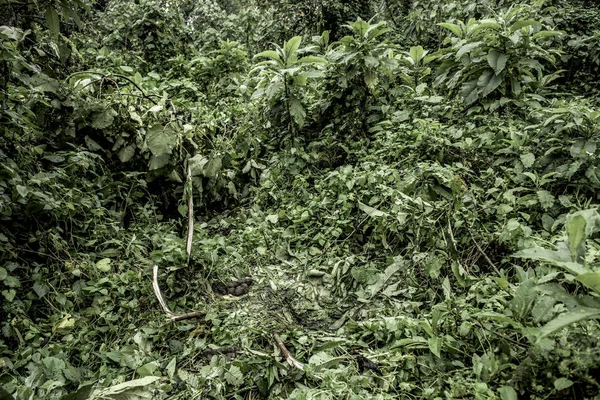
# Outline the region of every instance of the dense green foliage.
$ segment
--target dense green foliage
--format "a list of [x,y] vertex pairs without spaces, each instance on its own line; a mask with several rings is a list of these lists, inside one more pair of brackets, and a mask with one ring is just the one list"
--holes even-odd
[[[329,0],[323,1],[183,0],[0,0],[0,386],[15,399],[394,399],[600,399],[600,158],[600,7],[594,1],[524,0],[519,4],[502,0]],[[169,307],[176,312],[205,311],[204,318],[167,322],[152,287],[154,264]],[[221,296],[217,287],[247,277],[254,279],[247,295]],[[273,334],[277,333],[303,369],[288,363]],[[189,259],[185,249],[189,214],[195,222]]]

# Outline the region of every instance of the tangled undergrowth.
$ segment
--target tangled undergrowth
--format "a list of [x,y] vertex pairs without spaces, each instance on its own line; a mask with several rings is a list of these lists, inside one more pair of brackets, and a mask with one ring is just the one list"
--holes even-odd
[[[44,1],[29,3],[0,0],[0,93],[0,296],[0,398],[30,399],[279,399],[597,399],[600,394],[600,258],[598,194],[600,188],[598,82],[598,6],[589,2],[464,0],[451,1],[326,1],[311,5],[279,1]],[[202,312],[199,318],[169,321],[152,287],[154,265],[167,307],[175,313]]]

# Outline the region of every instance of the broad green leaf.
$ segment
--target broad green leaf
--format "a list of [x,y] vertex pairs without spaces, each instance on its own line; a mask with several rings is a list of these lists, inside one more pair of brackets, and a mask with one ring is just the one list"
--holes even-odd
[[501,400],[518,400],[518,395],[514,388],[510,386],[503,386],[498,389],[498,390]]
[[533,41],[534,40],[538,40],[537,39],[563,35],[563,32],[557,31],[541,31],[536,33],[532,36]]
[[158,156],[165,154],[170,154],[172,150],[177,144],[177,138],[175,133],[169,127],[165,127],[161,124],[157,124],[150,128],[147,134],[147,144],[149,148],[153,155]]
[[440,337],[434,336],[428,339],[428,346],[430,350],[433,354],[439,358],[441,358],[441,348],[442,340]]
[[586,272],[588,273],[581,274],[576,277],[576,280],[580,282],[587,287],[591,289],[596,293],[600,294],[600,272]]
[[74,392],[69,394],[61,397],[60,400],[87,400],[91,399],[92,390],[93,390],[95,384],[92,383],[81,386]]
[[301,127],[304,125],[305,118],[306,116],[306,112],[299,100],[293,97],[289,101],[289,105],[290,113],[296,123]]
[[499,30],[501,27],[499,23],[494,20],[486,19],[488,20],[483,20],[477,24],[467,30],[468,36],[471,37],[475,36],[478,32],[483,30],[486,29]]
[[134,82],[139,85],[142,83],[142,77],[140,73],[138,72],[136,72],[134,76]]
[[466,104],[470,105],[477,101],[479,97],[479,89],[477,85],[477,80],[472,80],[464,83],[461,89],[461,96],[463,97]]
[[206,166],[203,172],[204,176],[208,178],[215,178],[220,170],[221,170],[222,164],[222,157],[220,156],[213,156],[209,161]]
[[264,51],[255,55],[254,58],[260,57],[264,57],[269,58],[277,62],[282,65],[283,65],[283,63],[278,53],[274,51],[270,50],[266,51]]
[[513,32],[527,26],[537,26],[541,25],[541,23],[537,21],[533,20],[520,20],[516,22],[510,27],[510,31]]
[[557,391],[561,391],[568,388],[572,386],[574,382],[566,378],[562,377],[557,379],[554,382],[554,386]]
[[92,120],[92,127],[98,129],[103,129],[107,128],[112,125],[113,121],[114,121],[114,117],[118,115],[116,111],[110,107],[100,112],[95,114]]
[[6,269],[2,267],[0,267],[0,281],[3,281],[8,275],[8,273]]
[[60,33],[59,16],[57,12],[52,6],[48,6],[46,9],[46,21],[50,30],[54,35],[58,35]]
[[571,261],[571,255],[566,251],[555,251],[540,247],[532,247],[534,248],[525,249],[513,254],[513,257],[544,261],[563,268],[575,275],[586,273],[588,270],[582,265]]
[[553,194],[546,190],[540,190],[536,192],[540,204],[544,210],[548,210],[553,207],[554,203],[555,200]]
[[167,375],[171,378],[172,378],[175,376],[177,360],[177,357],[173,357],[173,358],[169,363],[166,368]]
[[554,306],[556,303],[556,299],[551,296],[545,296],[543,295],[538,297],[534,306],[531,313],[533,317],[534,322],[538,323],[540,322],[549,320],[552,316],[554,312],[553,311]]
[[410,52],[409,53],[415,64],[417,64],[422,59],[426,52],[424,50],[422,46],[414,46],[410,48]]
[[506,65],[508,59],[506,55],[495,50],[491,50],[487,57],[488,63],[493,69],[496,75],[499,75],[504,69]]
[[209,161],[208,158],[200,154],[198,154],[188,160],[188,164],[191,170],[191,174],[192,176],[196,176],[203,175],[203,172],[206,165]]
[[521,319],[525,318],[529,313],[534,301],[536,300],[537,294],[535,287],[536,285],[534,279],[528,279],[527,281],[523,282],[518,286],[513,298],[511,302],[511,306],[518,318]]
[[326,60],[323,58],[315,56],[306,56],[301,58],[297,61],[300,63],[326,63]]
[[124,163],[129,161],[135,154],[135,146],[133,145],[128,145],[120,150],[118,154],[120,161]]
[[350,26],[354,32],[354,33],[364,37],[371,26],[366,22],[360,19],[355,22],[350,24]]
[[149,170],[153,171],[162,168],[168,164],[170,160],[170,154],[166,153],[164,154],[156,155],[152,155],[149,161]]
[[29,191],[27,187],[25,186],[20,185],[16,185],[16,190],[19,195],[24,198],[29,194]]
[[107,388],[92,396],[92,400],[108,399],[113,400],[139,400],[152,399],[153,395],[153,390],[147,387],[160,379],[161,378],[154,376],[148,376],[142,378],[129,381]]
[[438,23],[437,25],[447,29],[451,31],[453,33],[460,38],[464,37],[463,36],[463,33],[461,28],[458,25],[450,23]]
[[535,156],[533,153],[529,152],[528,153],[522,154],[520,157],[522,163],[525,168],[530,168],[533,164],[535,161]]
[[295,36],[286,42],[284,46],[284,50],[287,57],[294,55],[297,51],[300,45],[302,40],[302,36]]
[[158,366],[156,362],[150,362],[145,364],[138,368],[137,368],[136,372],[139,376],[144,377],[157,375],[154,373],[158,370]]
[[293,82],[294,86],[305,86],[307,82],[307,77],[304,75],[297,75],[293,77]]
[[460,60],[461,57],[482,45],[483,41],[476,41],[478,42],[469,43],[464,45],[457,51],[456,56],[456,60]]
[[600,308],[595,308],[581,307],[579,308],[562,314],[557,317],[541,328],[537,338],[538,343],[542,339],[576,322],[588,319],[596,318],[600,318]]
[[104,272],[109,272],[111,269],[111,259],[107,258],[105,258],[100,260],[95,264],[95,265],[98,270]]
[[359,209],[363,211],[368,215],[371,217],[375,218],[382,217],[387,217],[389,214],[376,209],[361,202],[359,202],[358,205]]
[[377,74],[371,70],[367,70],[364,74],[364,80],[366,85],[372,90],[374,89],[378,81]]
[[491,70],[486,70],[478,80],[478,87],[482,88],[481,98],[484,98],[494,91],[502,82],[502,78],[494,73],[495,72]]
[[582,257],[585,252],[586,226],[586,222],[585,218],[581,215],[576,215],[568,222],[567,227],[567,233],[569,248],[572,257],[574,261],[578,261]]

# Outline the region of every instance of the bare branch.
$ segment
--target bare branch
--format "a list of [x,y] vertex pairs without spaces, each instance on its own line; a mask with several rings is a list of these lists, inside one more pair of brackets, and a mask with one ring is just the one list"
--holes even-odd
[[187,258],[187,265],[189,266],[191,256],[193,233],[194,225],[193,194],[191,168],[188,163],[187,172],[187,177],[186,184],[188,188],[188,229],[186,246]]
[[163,297],[158,283],[158,266],[155,265],[153,269],[153,286],[154,292],[160,304],[167,315],[167,317],[170,321],[174,322],[182,320],[203,317],[205,316],[205,312],[200,311],[183,314],[178,314],[174,313],[170,310]]
[[493,268],[498,275],[501,275],[500,271],[487,255],[478,243],[472,233],[468,226],[467,225],[467,229],[477,249],[486,260]]
[[304,365],[295,359],[290,353],[287,349],[286,347],[281,340],[281,339],[277,333],[274,333],[274,336],[275,340],[283,355],[289,365],[298,369],[302,370],[304,369]]

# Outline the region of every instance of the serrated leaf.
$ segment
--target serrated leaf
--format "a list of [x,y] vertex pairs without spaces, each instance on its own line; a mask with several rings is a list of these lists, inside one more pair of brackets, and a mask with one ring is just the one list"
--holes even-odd
[[229,370],[224,374],[225,379],[229,385],[231,385],[235,387],[242,385],[244,381],[244,376],[239,367],[234,365],[229,368]]
[[491,50],[487,57],[488,64],[491,66],[497,76],[504,70],[508,59],[506,55],[495,50]]

